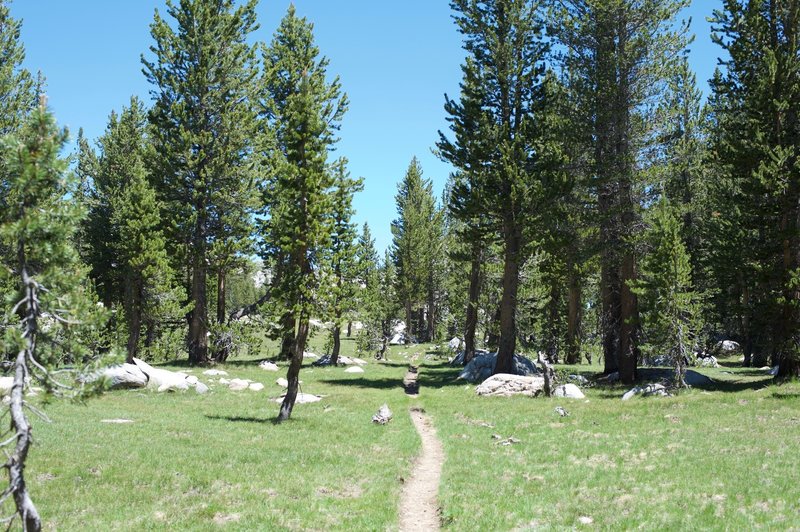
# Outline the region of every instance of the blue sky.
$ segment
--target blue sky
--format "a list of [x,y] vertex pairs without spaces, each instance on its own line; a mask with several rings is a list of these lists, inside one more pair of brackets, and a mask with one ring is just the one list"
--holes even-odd
[[[369,222],[381,251],[391,243],[389,224],[395,216],[394,194],[412,156],[420,158],[426,177],[431,178],[439,195],[451,169],[430,152],[439,131],[447,129],[443,108],[444,94],[457,95],[462,53],[460,38],[451,19],[447,0],[405,0],[397,3],[378,0],[294,0],[299,15],[308,17],[315,25],[315,36],[323,54],[330,59],[330,73],[339,75],[352,103],[343,123],[337,154],[348,157],[352,175],[365,177],[365,190],[355,198],[358,223]],[[95,139],[103,132],[110,110],[120,109],[134,93],[147,101],[149,88],[141,72],[140,55],[146,52],[151,42],[149,26],[156,8],[164,12],[164,0],[17,0],[10,5],[13,17],[23,19],[22,37],[27,53],[25,66],[32,71],[41,70],[47,78],[49,101],[60,123],[70,128],[73,138],[81,126],[89,139]],[[711,43],[706,19],[722,0],[694,0],[685,15],[693,18],[692,30],[698,35],[689,57],[703,90],[715,67],[719,49]],[[286,0],[260,0],[259,11],[260,28],[254,38],[268,42],[290,2]]]

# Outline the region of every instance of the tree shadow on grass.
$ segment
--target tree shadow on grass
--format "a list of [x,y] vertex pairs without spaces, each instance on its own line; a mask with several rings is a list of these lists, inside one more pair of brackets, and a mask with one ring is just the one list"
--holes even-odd
[[358,378],[334,379],[325,379],[318,381],[327,385],[338,386],[356,387],[370,389],[382,389],[384,390],[404,387],[401,378],[382,378],[372,379],[364,377]]
[[275,417],[260,417],[238,416],[210,415],[206,414],[205,417],[212,420],[218,420],[236,422],[241,422],[261,424],[269,423],[276,424],[277,418]]

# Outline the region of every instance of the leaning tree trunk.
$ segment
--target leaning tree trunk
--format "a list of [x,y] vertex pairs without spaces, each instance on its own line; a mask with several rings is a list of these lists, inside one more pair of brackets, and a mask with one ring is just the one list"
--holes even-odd
[[32,441],[32,430],[24,412],[24,396],[25,380],[28,374],[28,360],[33,360],[35,356],[36,338],[38,331],[39,302],[38,295],[38,284],[28,273],[24,242],[19,241],[17,251],[23,290],[25,306],[23,325],[23,336],[24,346],[17,355],[14,367],[14,378],[10,395],[9,407],[11,418],[11,431],[16,434],[16,445],[13,453],[9,456],[5,465],[9,473],[9,489],[13,496],[17,512],[21,518],[24,531],[41,531],[41,520],[34,504],[29,495],[24,476],[25,463]]
[[463,360],[465,365],[471,361],[475,355],[475,341],[476,329],[478,321],[478,308],[480,292],[480,276],[482,256],[482,247],[477,238],[472,247],[472,256],[468,297],[468,301],[466,310],[464,343],[465,347]]
[[514,373],[513,357],[516,349],[516,310],[519,279],[519,261],[521,238],[516,227],[507,222],[504,258],[504,267],[502,284],[503,288],[500,309],[500,336],[496,363],[493,373]]
[[288,312],[283,315],[281,322],[281,344],[279,358],[281,360],[290,360],[293,356],[294,351],[295,333],[295,316],[291,313]]
[[348,323],[346,331],[346,337],[350,338],[352,335],[352,331],[353,323],[351,319]]
[[282,403],[277,421],[281,422],[289,419],[291,415],[296,399],[299,388],[299,375],[303,360],[304,351],[309,331],[309,319],[301,314],[298,327],[297,335],[294,342],[294,352],[287,373],[287,377],[288,385],[286,394]]
[[334,366],[338,364],[341,342],[341,328],[337,320],[336,324],[332,330],[333,345],[330,360],[330,364]]

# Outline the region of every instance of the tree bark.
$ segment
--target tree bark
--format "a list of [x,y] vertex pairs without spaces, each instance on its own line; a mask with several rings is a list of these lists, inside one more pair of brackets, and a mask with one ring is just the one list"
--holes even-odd
[[567,364],[580,364],[580,332],[582,313],[581,305],[582,301],[581,286],[580,279],[575,269],[574,265],[570,265],[568,276],[568,301],[566,361]]
[[346,331],[346,337],[350,338],[352,335],[352,328],[353,324],[352,320],[350,321],[348,321],[348,323]]
[[196,250],[198,254],[195,258],[192,276],[191,298],[194,304],[191,316],[189,331],[189,363],[193,365],[204,364],[208,363],[208,335],[206,285],[207,269],[202,256]]
[[226,320],[226,275],[224,270],[221,267],[217,274],[217,291],[216,314],[217,324],[224,324]]
[[296,336],[293,343],[294,344],[293,355],[287,373],[287,379],[288,383],[287,392],[281,405],[277,421],[281,422],[289,419],[291,415],[296,399],[299,388],[299,375],[303,360],[304,351],[309,331],[309,321],[307,317],[301,315]]
[[480,293],[480,277],[482,258],[482,246],[479,240],[475,239],[473,243],[467,309],[466,307],[465,329],[464,342],[465,346],[464,361],[465,365],[471,361],[475,355],[475,343],[476,329],[478,321],[478,305]]
[[500,308],[500,336],[496,363],[493,373],[514,373],[513,357],[516,349],[516,310],[519,279],[519,258],[521,242],[521,235],[519,235],[518,229],[507,221],[505,243],[503,281],[503,290]]
[[29,276],[24,241],[20,240],[17,249],[17,253],[24,296],[26,303],[24,308],[23,333],[24,348],[19,351],[15,361],[13,382],[11,391],[9,408],[11,419],[11,430],[16,433],[16,445],[14,451],[8,458],[6,465],[9,472],[9,488],[13,494],[17,511],[22,521],[24,530],[41,531],[41,520],[37,510],[28,492],[24,476],[24,470],[28,452],[32,443],[32,429],[24,413],[24,397],[25,379],[28,375],[28,360],[34,360],[39,315],[38,298],[38,286],[34,279]]
[[406,322],[405,337],[406,335],[405,342],[407,346],[412,343],[411,339],[412,335],[412,309],[410,301],[405,301],[405,308]]
[[623,259],[621,271],[621,290],[619,352],[619,362],[620,380],[626,384],[632,384],[636,381],[639,352],[637,342],[638,316],[638,299],[629,286],[629,281],[635,280],[635,259],[633,253],[626,253]]
[[559,362],[558,351],[559,329],[558,325],[559,313],[560,293],[559,278],[554,274],[551,280],[548,322],[548,329],[547,350],[546,354],[548,362],[555,364]]
[[429,280],[427,308],[427,329],[426,334],[429,342],[433,342],[436,337],[435,324],[436,320],[435,311],[435,293],[433,283],[433,274],[432,271],[429,275]]
[[127,352],[126,362],[133,363],[133,358],[138,356],[138,348],[141,331],[142,320],[141,317],[141,291],[136,280],[130,274],[125,277],[125,308],[127,316],[128,331]]
[[294,314],[286,312],[282,318],[281,327],[281,345],[279,357],[280,360],[289,360],[293,357],[293,353],[295,338],[295,326],[296,326]]
[[333,344],[330,360],[330,364],[334,366],[338,364],[339,355],[340,351],[341,339],[341,328],[337,323],[334,327],[331,334],[332,334]]

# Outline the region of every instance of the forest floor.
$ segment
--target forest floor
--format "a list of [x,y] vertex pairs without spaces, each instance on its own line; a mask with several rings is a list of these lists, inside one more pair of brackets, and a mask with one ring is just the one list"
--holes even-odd
[[[277,374],[259,369],[257,360],[235,359],[220,367],[233,376],[264,383],[266,390],[234,392],[217,383],[209,394],[113,391],[82,405],[57,401],[45,407],[53,423],[33,420],[36,439],[26,472],[30,491],[48,529],[67,530],[215,529],[246,530],[397,530],[401,523],[402,494],[415,465],[428,458],[412,418],[415,409],[423,409],[442,446],[431,467],[441,466],[436,517],[444,530],[517,530],[579,528],[713,529],[792,528],[800,527],[800,465],[800,384],[774,385],[762,371],[733,367],[697,370],[717,380],[713,386],[693,389],[676,397],[620,399],[627,387],[620,385],[585,387],[586,400],[477,397],[473,385],[455,379],[459,369],[449,367],[431,346],[392,347],[387,362],[370,361],[363,374],[345,373],[343,368],[302,368],[302,391],[323,396],[322,402],[297,406],[289,423],[274,424],[281,389],[274,380],[285,375],[285,363]],[[419,365],[419,397],[405,395],[403,378],[411,361]],[[394,419],[385,426],[374,425],[370,418],[384,402],[394,411]],[[600,368],[574,365],[563,370],[592,376]],[[310,350],[321,352],[324,337],[314,337]],[[354,341],[346,339],[344,355],[353,353]],[[564,418],[554,411],[560,405],[570,413]],[[131,423],[105,423],[112,419],[127,419]],[[186,370],[181,363],[165,367]],[[192,372],[207,381],[200,368]]]

